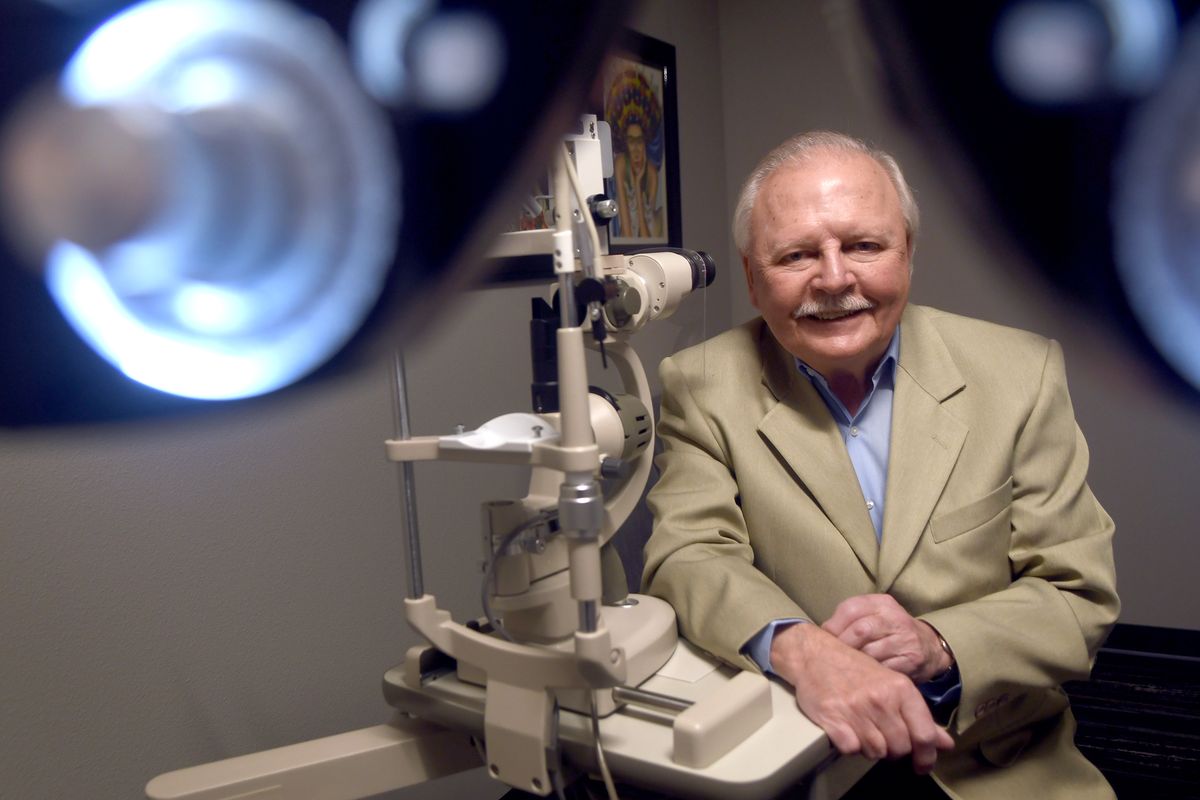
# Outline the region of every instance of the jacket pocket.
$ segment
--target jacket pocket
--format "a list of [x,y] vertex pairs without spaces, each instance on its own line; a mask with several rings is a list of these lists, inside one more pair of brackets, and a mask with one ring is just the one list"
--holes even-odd
[[956,509],[935,515],[930,521],[930,532],[934,542],[942,542],[984,526],[1010,507],[1012,499],[1012,479],[1010,476],[1004,483],[981,498]]

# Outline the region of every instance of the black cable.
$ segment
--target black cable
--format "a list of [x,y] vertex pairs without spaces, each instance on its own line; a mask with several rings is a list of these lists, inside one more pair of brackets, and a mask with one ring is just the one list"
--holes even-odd
[[506,631],[492,612],[489,596],[489,589],[493,583],[497,553],[505,553],[518,536],[540,524],[552,522],[557,519],[559,513],[555,510],[542,513],[529,519],[504,536],[499,545],[490,555],[487,562],[481,590],[481,603],[484,615],[492,629],[509,642],[516,643],[510,634]]

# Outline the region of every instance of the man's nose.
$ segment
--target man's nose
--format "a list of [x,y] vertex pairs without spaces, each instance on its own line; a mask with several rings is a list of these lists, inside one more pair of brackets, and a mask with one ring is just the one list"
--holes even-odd
[[818,273],[813,277],[812,284],[813,288],[821,290],[831,294],[838,294],[853,286],[856,282],[856,278],[852,270],[848,269],[844,255],[839,249],[830,248],[822,252]]

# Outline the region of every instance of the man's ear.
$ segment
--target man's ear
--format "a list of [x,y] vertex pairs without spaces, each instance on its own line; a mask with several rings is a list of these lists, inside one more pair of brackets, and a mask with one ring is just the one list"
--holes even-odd
[[750,304],[757,309],[759,308],[757,300],[754,279],[754,273],[747,256],[742,256],[742,262],[743,266],[748,288]]

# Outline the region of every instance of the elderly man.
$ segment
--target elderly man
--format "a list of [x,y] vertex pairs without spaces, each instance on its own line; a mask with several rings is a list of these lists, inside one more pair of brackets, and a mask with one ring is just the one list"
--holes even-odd
[[1111,788],[1073,745],[1074,723],[1061,682],[1084,677],[1118,610],[1111,545],[1113,525],[1086,485],[1088,450],[1073,418],[1060,346],[1039,336],[907,303],[918,222],[917,205],[894,159],[844,135],[820,132],[793,137],[766,156],[745,184],[736,210],[735,236],[753,303],[761,317],[662,362],[661,479],[649,498],[657,522],[646,548],[645,588],[673,604],[684,636],[732,664],[773,674],[792,686],[800,709],[824,729],[837,750],[883,760],[854,791],[875,797],[873,786],[955,798],[1112,798]]

